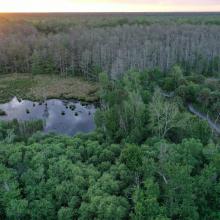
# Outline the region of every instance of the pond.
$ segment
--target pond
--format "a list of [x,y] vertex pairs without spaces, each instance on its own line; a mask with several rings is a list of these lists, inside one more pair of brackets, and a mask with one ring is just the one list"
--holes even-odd
[[0,108],[7,114],[0,116],[0,120],[8,121],[11,120],[16,119],[19,121],[38,120],[40,119],[44,121],[44,132],[47,133],[54,132],[54,133],[71,135],[72,136],[80,132],[87,133],[92,131],[95,129],[94,114],[96,110],[95,105],[86,103],[82,103],[78,101],[69,101],[65,100],[53,99],[47,100],[43,102],[34,102],[27,100],[19,100],[15,97],[9,102],[4,104],[0,104]]

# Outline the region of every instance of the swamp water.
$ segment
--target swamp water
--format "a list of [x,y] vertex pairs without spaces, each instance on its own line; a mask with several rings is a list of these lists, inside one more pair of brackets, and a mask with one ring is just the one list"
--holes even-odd
[[0,104],[0,109],[4,111],[7,115],[0,116],[0,120],[9,121],[15,119],[19,121],[23,121],[38,120],[40,119],[44,121],[44,132],[47,133],[54,132],[54,133],[71,135],[72,136],[80,132],[87,133],[95,129],[94,114],[96,110],[95,106],[92,104],[84,104],[78,101],[71,101],[55,99],[47,100],[44,102],[34,102],[26,100],[19,100],[15,97],[9,102],[4,104]]

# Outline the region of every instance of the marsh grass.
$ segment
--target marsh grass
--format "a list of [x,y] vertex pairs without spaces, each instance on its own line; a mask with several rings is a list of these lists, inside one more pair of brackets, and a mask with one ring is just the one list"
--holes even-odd
[[81,78],[75,77],[64,77],[53,75],[37,75],[33,76],[29,74],[11,74],[9,75],[4,75],[0,77],[0,102],[3,103],[8,101],[15,96],[19,98],[39,101],[41,100],[53,98],[74,99],[90,102],[96,101],[98,98],[97,94],[98,88],[98,84],[93,82],[86,81]]

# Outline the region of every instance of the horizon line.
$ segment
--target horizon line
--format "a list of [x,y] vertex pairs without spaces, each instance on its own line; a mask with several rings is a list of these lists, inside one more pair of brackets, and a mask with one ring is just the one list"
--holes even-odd
[[10,11],[6,12],[4,11],[0,11],[1,14],[11,14],[15,13],[20,14],[18,13],[28,14],[47,13],[47,14],[49,13],[53,14],[51,13],[92,13],[96,14],[101,13],[220,13],[220,11],[96,11],[98,12],[92,11],[46,11],[29,11],[31,12],[23,11]]

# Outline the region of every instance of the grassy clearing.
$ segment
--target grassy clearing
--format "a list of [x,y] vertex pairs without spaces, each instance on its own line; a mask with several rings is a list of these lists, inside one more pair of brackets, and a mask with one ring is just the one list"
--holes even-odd
[[72,99],[76,99],[89,102],[96,101],[98,97],[97,98],[98,85],[97,83],[89,82],[77,77],[64,77],[52,75],[40,75],[32,76],[29,74],[12,74],[8,75],[4,75],[0,77],[0,104],[9,101],[12,97],[17,96],[18,98],[34,100],[38,100],[54,98]]

